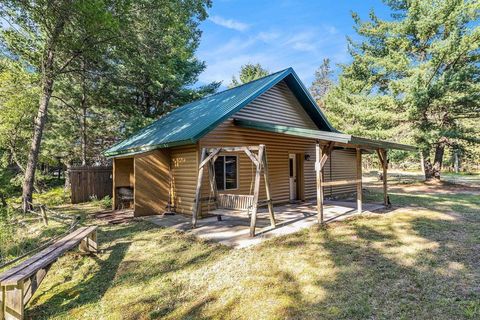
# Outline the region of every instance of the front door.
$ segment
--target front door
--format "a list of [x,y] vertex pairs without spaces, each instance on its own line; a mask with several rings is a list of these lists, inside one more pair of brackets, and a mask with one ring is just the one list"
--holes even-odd
[[296,154],[289,154],[289,177],[290,197],[290,201],[294,201],[298,199],[297,194],[297,177]]

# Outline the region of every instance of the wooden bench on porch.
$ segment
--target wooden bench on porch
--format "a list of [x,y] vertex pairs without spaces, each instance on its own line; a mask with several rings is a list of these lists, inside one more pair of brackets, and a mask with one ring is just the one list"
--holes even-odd
[[220,208],[238,210],[244,210],[249,211],[253,205],[254,197],[253,195],[246,195],[226,194],[218,194],[218,205]]
[[97,226],[80,227],[25,261],[1,274],[0,275],[0,286],[1,290],[0,295],[0,320],[23,319],[25,306],[33,295],[44,278],[49,269],[54,262],[67,251],[68,251],[79,245],[80,251],[91,253],[97,251]]

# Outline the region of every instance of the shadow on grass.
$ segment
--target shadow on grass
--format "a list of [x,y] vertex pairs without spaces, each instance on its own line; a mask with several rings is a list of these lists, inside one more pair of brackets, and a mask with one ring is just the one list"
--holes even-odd
[[[97,266],[91,265],[91,269],[97,269],[87,273],[93,275],[86,280],[80,281],[74,286],[55,294],[42,304],[27,311],[27,315],[33,319],[44,318],[48,318],[48,316],[61,314],[80,306],[95,302],[101,299],[107,290],[109,289],[116,274],[116,271],[123,260],[131,243],[130,241],[116,242],[113,246],[102,250],[109,253],[107,260],[103,260],[94,255],[89,255],[84,259],[95,259]],[[99,233],[99,241],[101,249],[102,240],[107,239],[111,241],[123,238],[130,228],[122,230],[112,230]],[[34,297],[31,303],[34,304],[43,296],[39,295]],[[70,281],[75,275],[67,277],[66,281]],[[56,288],[64,283],[58,283],[53,286]],[[75,272],[78,267],[74,266],[72,272]]]
[[[470,249],[461,248],[461,241],[455,242],[446,241],[437,249],[420,250],[415,256],[413,264],[401,263],[398,258],[387,254],[378,249],[379,244],[401,243],[400,239],[389,231],[382,233],[368,226],[352,224],[352,236],[334,237],[328,227],[320,231],[324,240],[317,250],[326,250],[334,263],[336,272],[329,277],[316,278],[315,285],[326,291],[326,296],[317,302],[309,301],[301,294],[293,276],[279,281],[288,281],[288,285],[283,285],[294,303],[283,309],[287,319],[350,319],[403,318],[473,319],[480,316],[480,292],[474,288],[479,285],[478,253],[474,252],[475,245],[472,241]],[[448,234],[438,235],[438,229],[449,232],[452,222],[439,221],[430,219],[412,222],[412,232],[432,241],[443,241]],[[468,255],[472,255],[468,272],[452,269],[451,264],[455,262],[463,263]],[[309,265],[321,267],[317,256],[311,255]],[[426,229],[425,225],[434,226]]]
[[[469,219],[473,219],[479,222],[480,220],[480,196],[473,194],[429,194],[425,193],[421,194],[417,194],[394,192],[390,192],[389,194],[391,202],[395,206],[413,206],[426,208],[439,211],[444,213],[448,213],[453,211]],[[367,190],[365,193],[365,201],[380,201],[383,196],[379,191]]]

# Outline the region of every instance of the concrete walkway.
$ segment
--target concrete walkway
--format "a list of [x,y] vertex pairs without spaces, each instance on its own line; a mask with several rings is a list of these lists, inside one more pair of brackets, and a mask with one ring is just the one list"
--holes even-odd
[[[191,217],[184,215],[147,216],[144,219],[162,227],[171,227],[194,235],[204,239],[218,242],[222,244],[236,248],[241,248],[251,246],[260,243],[264,240],[283,235],[290,234],[311,226],[317,223],[316,208],[315,202],[306,202],[298,204],[289,204],[275,207],[276,228],[271,229],[267,210],[263,209],[258,211],[256,234],[254,238],[249,238],[249,228],[250,220],[246,213],[228,210],[221,210],[222,216],[222,221],[217,221],[217,217],[211,217],[200,219],[197,224],[197,228],[191,229]],[[338,221],[357,214],[356,207],[356,203],[343,201],[326,201],[324,208],[324,221],[327,223],[333,221]],[[363,213],[371,213],[385,207],[379,204],[363,203]],[[219,213],[220,211],[211,211],[211,213]],[[223,214],[228,212],[228,216]]]

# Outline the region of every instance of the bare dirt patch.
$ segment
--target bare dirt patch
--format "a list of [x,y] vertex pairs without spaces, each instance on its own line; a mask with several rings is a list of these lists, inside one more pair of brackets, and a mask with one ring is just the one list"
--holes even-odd
[[95,214],[95,219],[96,219],[109,224],[118,224],[127,223],[133,220],[134,219],[133,210],[120,210],[116,211],[105,211],[99,212]]
[[395,191],[399,191],[412,193],[447,194],[456,194],[460,193],[473,194],[480,194],[480,188],[472,186],[462,184],[458,184],[445,181],[432,181],[430,182],[419,182],[411,184],[394,184],[390,186],[390,190]]

